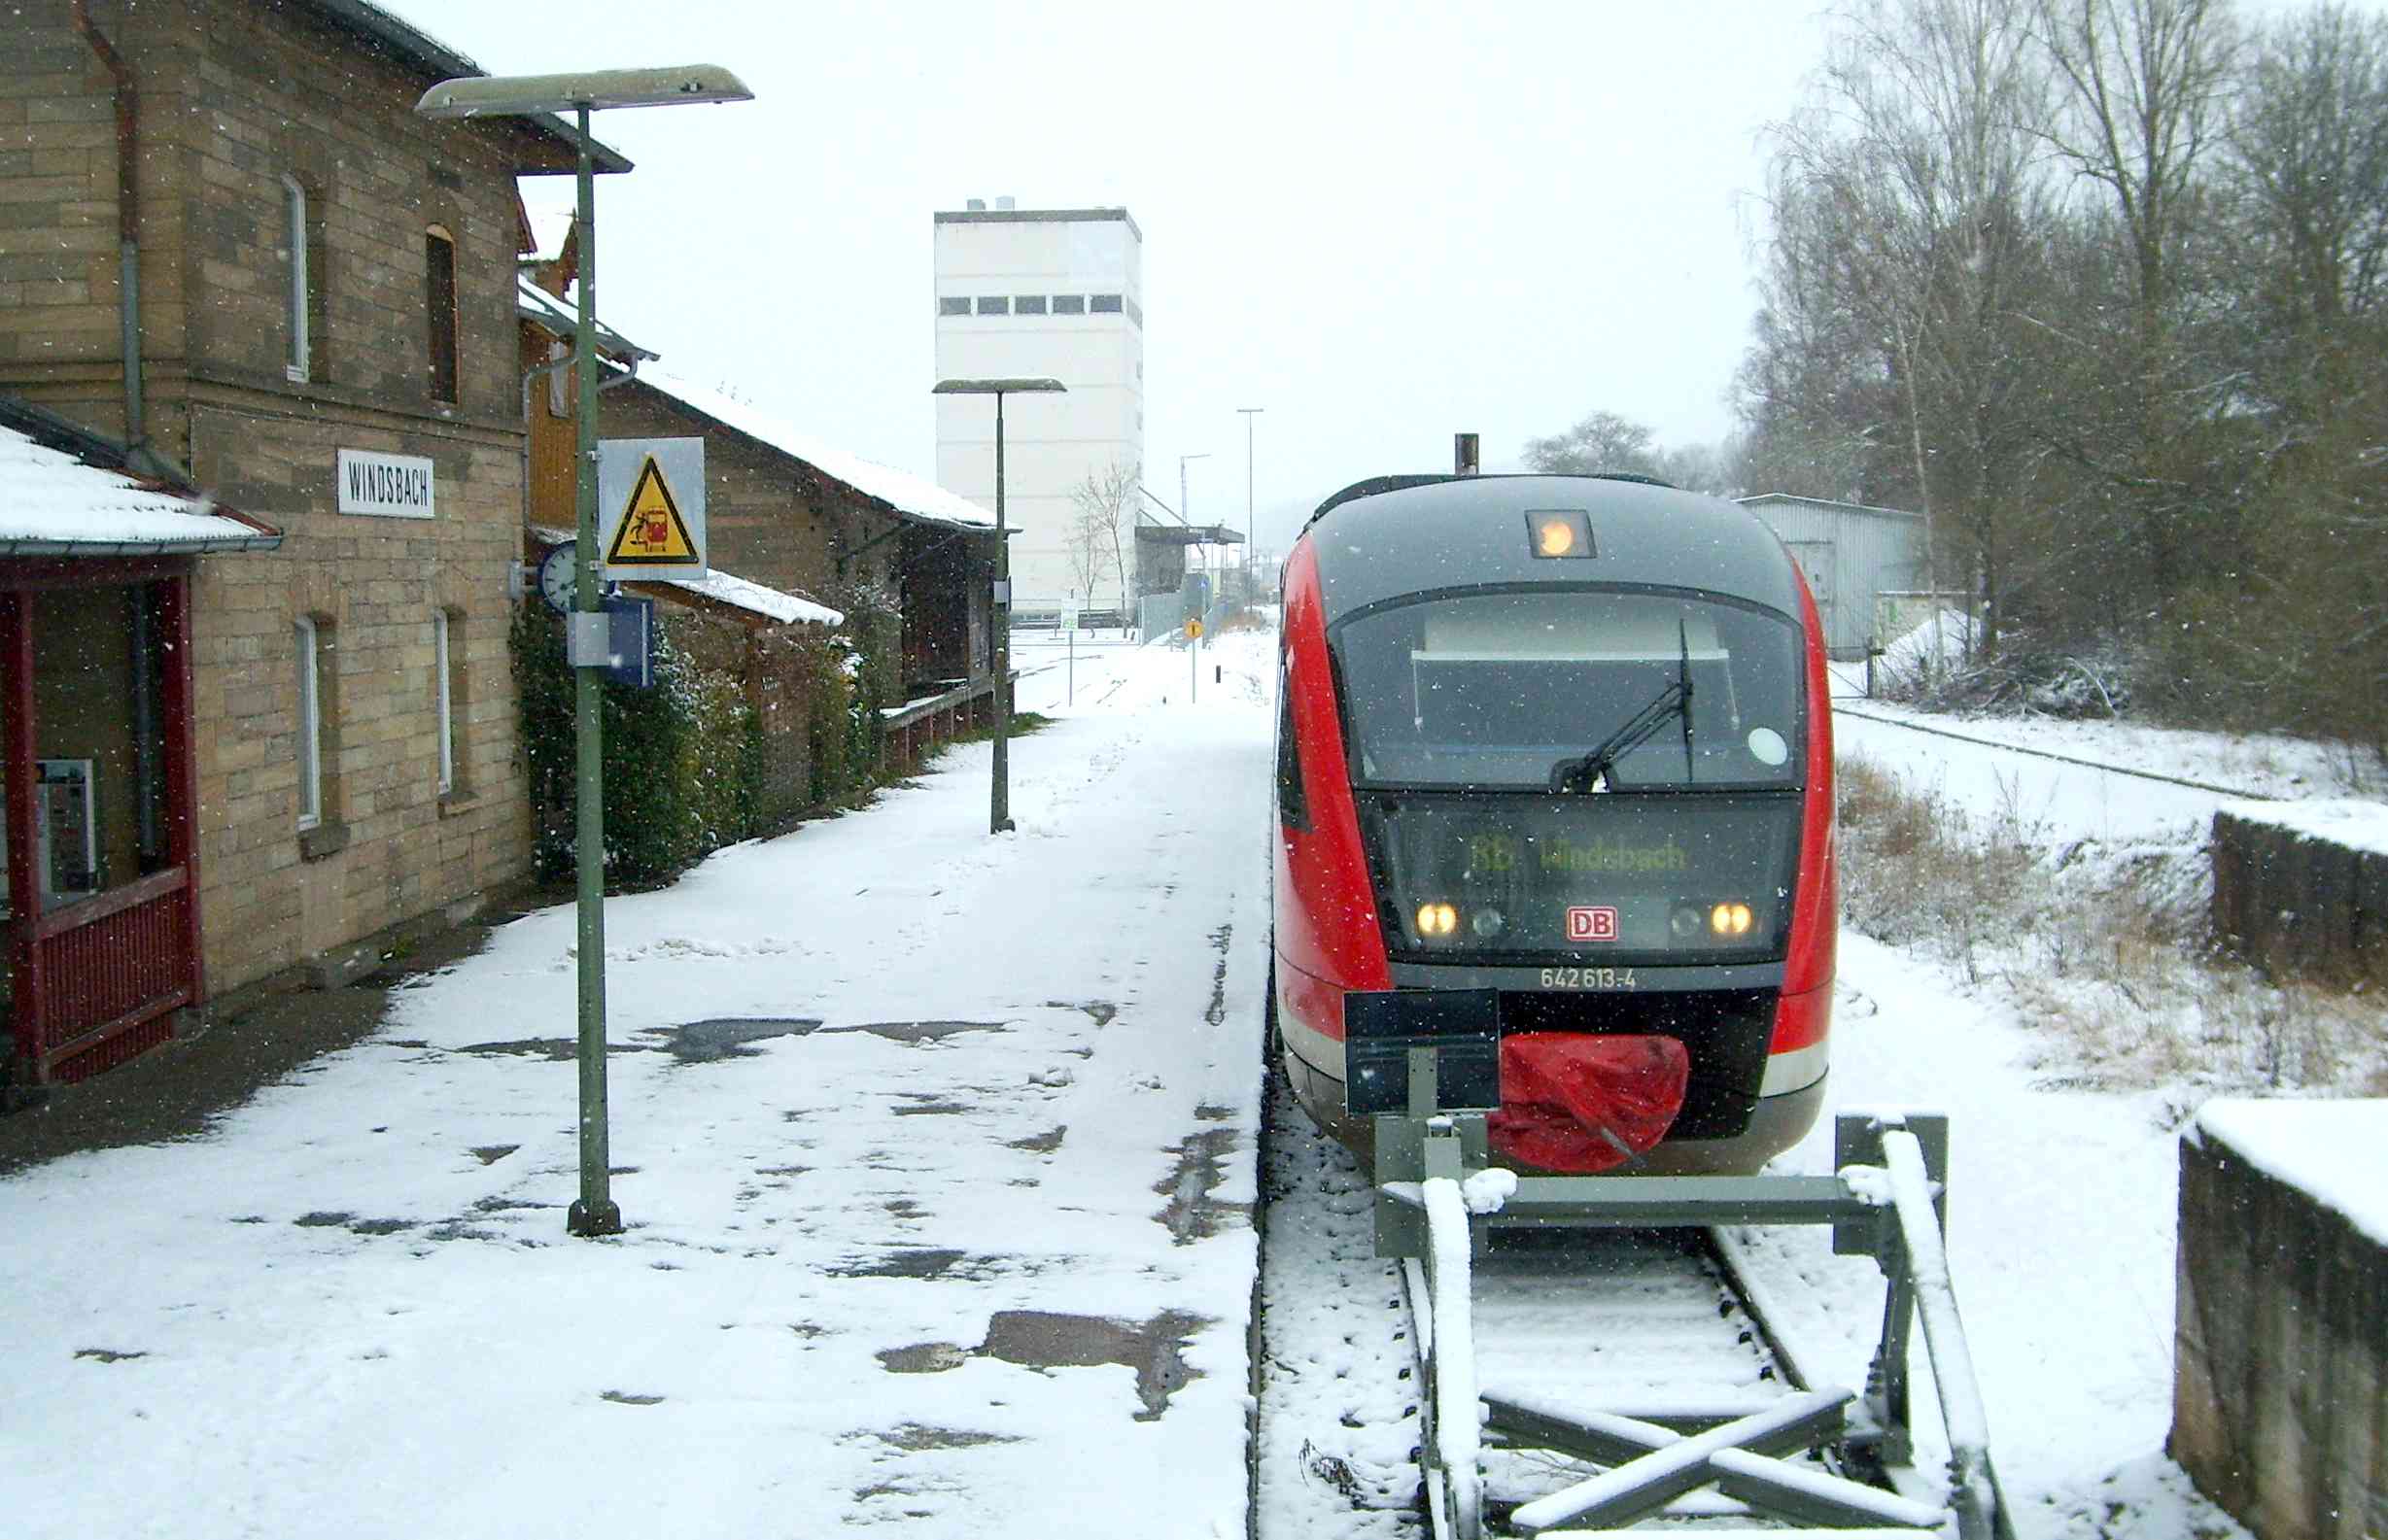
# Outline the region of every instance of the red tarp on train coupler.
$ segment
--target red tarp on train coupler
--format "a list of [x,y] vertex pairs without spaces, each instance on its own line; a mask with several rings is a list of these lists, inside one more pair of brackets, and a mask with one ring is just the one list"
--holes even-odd
[[1491,1146],[1498,1154],[1552,1172],[1590,1174],[1611,1169],[1659,1143],[1683,1106],[1688,1078],[1689,1054],[1679,1040],[1664,1036],[1594,1037],[1564,1033],[1526,1033],[1501,1039],[1502,1107],[1487,1120]]

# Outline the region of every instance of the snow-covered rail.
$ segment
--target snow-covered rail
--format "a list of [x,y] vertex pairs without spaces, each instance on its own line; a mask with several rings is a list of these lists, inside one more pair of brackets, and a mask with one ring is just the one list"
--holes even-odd
[[[1771,1533],[1930,1532],[1970,1540],[2008,1540],[2010,1531],[1988,1451],[1988,1434],[1942,1244],[1940,1197],[1946,1160],[1945,1118],[1847,1113],[1836,1122],[1836,1177],[1520,1179],[1486,1166],[1482,1113],[1434,1111],[1431,1055],[1413,1056],[1411,1113],[1376,1121],[1378,1252],[1402,1259],[1423,1386],[1420,1461],[1436,1540],[1472,1540],[1491,1532],[1554,1535],[1617,1529],[1658,1513],[1746,1516]],[[1874,1255],[1886,1280],[1882,1337],[1864,1390],[1807,1386],[1765,1311],[1735,1274],[1730,1244],[1673,1248],[1687,1295],[1672,1303],[1650,1270],[1619,1265],[1617,1246],[1573,1250],[1573,1274],[1526,1268],[1484,1244],[1492,1230],[1646,1232],[1761,1223],[1830,1223],[1837,1252]],[[1920,1310],[1952,1454],[1946,1485],[1918,1481],[1910,1470],[1908,1347]],[[1573,1349],[1555,1352],[1549,1327],[1574,1306]],[[1504,1490],[1538,1470],[1542,1490]],[[1653,1361],[1638,1372],[1617,1365],[1638,1351]],[[1644,1256],[1670,1249],[1642,1233]],[[1505,1453],[1539,1451],[1539,1464]],[[1732,1350],[1714,1357],[1718,1330]]]

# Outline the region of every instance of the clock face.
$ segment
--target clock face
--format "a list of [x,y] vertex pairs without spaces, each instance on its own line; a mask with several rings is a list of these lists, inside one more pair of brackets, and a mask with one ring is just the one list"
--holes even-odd
[[577,571],[577,541],[568,541],[553,548],[540,565],[538,578],[540,594],[553,610],[561,614],[570,614],[574,606]]

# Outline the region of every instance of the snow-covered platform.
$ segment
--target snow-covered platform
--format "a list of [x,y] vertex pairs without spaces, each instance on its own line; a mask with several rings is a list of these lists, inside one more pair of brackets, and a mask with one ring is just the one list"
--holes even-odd
[[1167,1515],[1171,1534],[1243,1535],[1265,888],[1269,638],[1212,650],[1227,674],[1188,706],[1179,654],[1107,656],[1099,709],[1058,710],[1063,681],[1023,680],[1021,705],[1062,718],[1011,750],[1013,835],[986,834],[988,749],[966,745],[865,811],[724,851],[670,889],[608,903],[612,1187],[629,1230],[602,1242],[568,1238],[563,1214],[575,1189],[573,920],[569,907],[514,921],[480,955],[403,989],[375,1038],[311,1065],[190,1143],[67,1157],[2,1181],[0,1506],[9,1535],[787,1536],[886,1524],[919,1536],[1085,1533],[1125,1513]]

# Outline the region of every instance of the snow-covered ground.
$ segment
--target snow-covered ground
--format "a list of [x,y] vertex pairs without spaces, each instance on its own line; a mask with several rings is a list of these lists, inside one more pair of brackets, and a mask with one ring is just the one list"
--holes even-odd
[[[608,905],[614,1190],[631,1230],[602,1243],[563,1235],[574,1184],[571,911],[559,908],[504,926],[487,951],[403,993],[378,1036],[278,1085],[191,1143],[71,1157],[0,1181],[0,1528],[14,1535],[788,1535],[888,1523],[924,1534],[1235,1536],[1245,1527],[1247,1391],[1273,638],[1245,633],[1183,647],[1023,645],[1021,705],[1060,719],[1012,750],[1014,835],[986,835],[988,751],[965,747],[862,812],[723,852],[673,888]],[[2022,1536],[2174,1535],[2208,1523],[2161,1453],[2169,1413],[2176,1142],[2198,1093],[2181,1083],[2106,1093],[2045,1078],[2041,1032],[2015,1005],[1925,956],[1844,936],[1833,1104],[1944,1109],[1955,1118],[1951,1242],[2000,1466]],[[1990,818],[2008,812],[2049,841],[2194,842],[2221,794],[2162,787],[1854,717],[1841,745]],[[1875,1323],[1871,1266],[1802,1233],[1759,1238],[1756,1254],[1836,1379],[1860,1378]],[[1402,1450],[1397,1390],[1356,1388],[1321,1393],[1319,1453],[1350,1444],[1381,1499]],[[2270,796],[2284,788],[2212,742],[2163,750],[2168,772]],[[1378,1285],[1377,1266],[1321,1252],[1317,1295]],[[1826,1170],[1823,1129],[1785,1164]],[[1401,1532],[1402,1520],[1377,1512],[1348,1533]],[[2153,754],[2107,737],[2074,756]],[[1379,1320],[1386,1301],[1367,1298],[1341,1318]],[[2005,728],[1935,723],[1985,739]]]
[[[558,908],[506,925],[483,953],[403,994],[374,1040],[313,1065],[190,1143],[70,1157],[0,1181],[0,1530],[14,1536],[784,1536],[884,1523],[925,1536],[1119,1532],[1241,1536],[1246,1503],[1247,1358],[1264,912],[1268,638],[1206,648],[1200,702],[1186,704],[1184,653],[1111,651],[1105,701],[1014,745],[1011,835],[987,836],[988,749],[966,747],[865,811],[721,853],[670,890],[608,903],[613,1190],[630,1231],[602,1243],[568,1239],[563,1207],[575,1195],[572,911]],[[1059,702],[1041,671],[1021,691],[1027,708]]]

